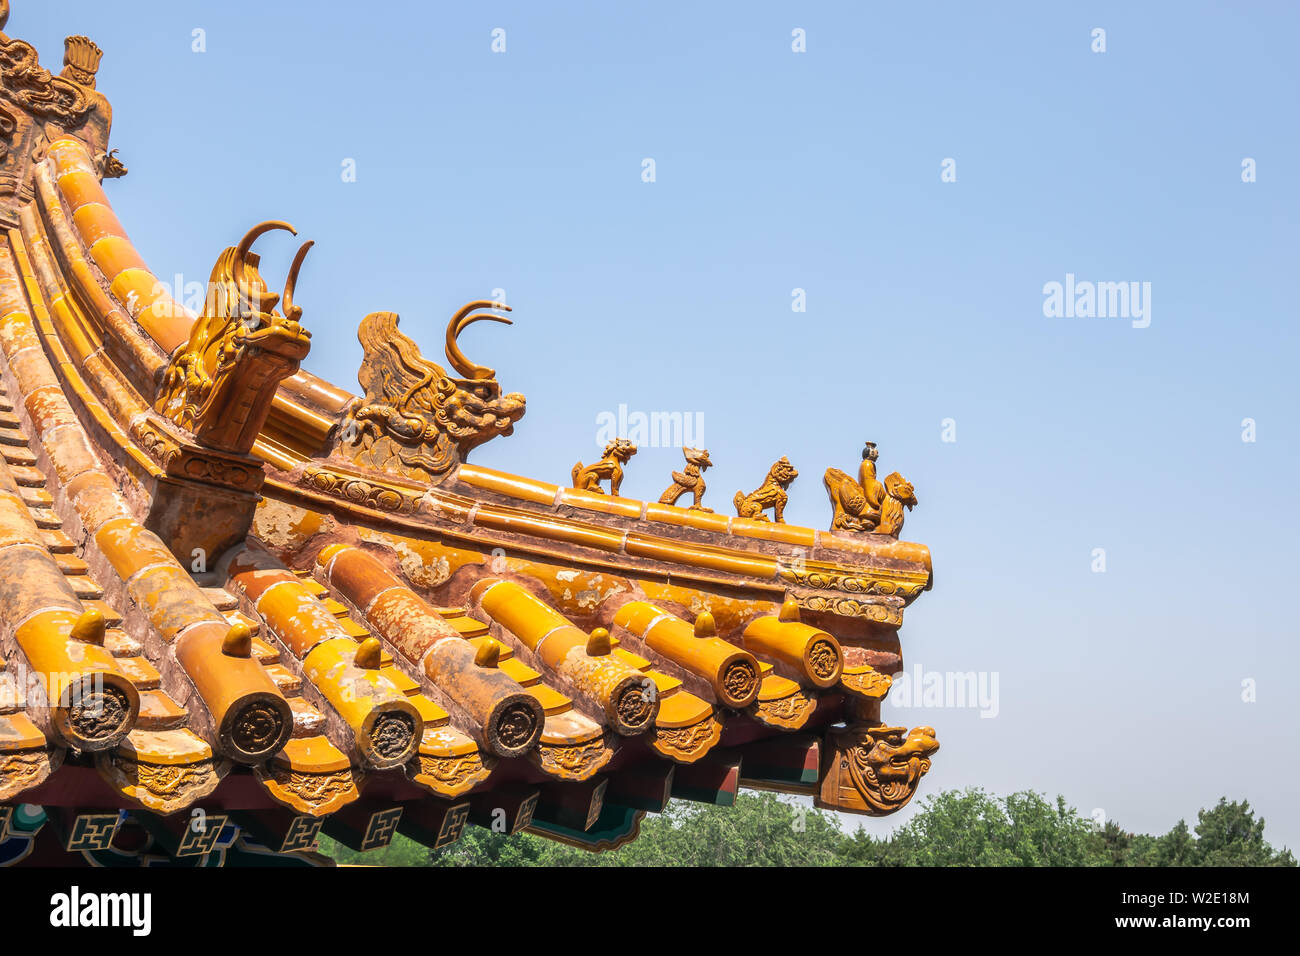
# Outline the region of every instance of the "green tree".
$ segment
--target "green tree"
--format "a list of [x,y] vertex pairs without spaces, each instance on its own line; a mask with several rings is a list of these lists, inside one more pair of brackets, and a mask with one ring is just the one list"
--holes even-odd
[[1162,836],[1129,833],[1113,820],[1100,829],[1059,796],[1054,801],[1029,790],[999,798],[980,789],[950,790],[925,798],[912,818],[887,839],[872,838],[861,826],[847,834],[836,816],[770,793],[742,793],[731,808],[672,801],[662,814],[646,816],[638,840],[618,850],[597,854],[526,833],[509,836],[470,826],[458,842],[435,853],[399,834],[388,848],[360,855],[322,836],[322,851],[343,863],[395,866],[565,867],[570,866],[1065,866],[1226,866],[1297,865],[1289,850],[1275,851],[1264,840],[1264,824],[1246,804],[1221,800],[1214,808],[1200,811],[1194,834],[1182,820]]
[[1108,820],[1104,826],[1093,833],[1088,849],[1090,860],[1094,865],[1105,866],[1124,866],[1128,864],[1136,838],[1134,834],[1126,832],[1114,820]]
[[1261,818],[1257,820],[1247,801],[1231,802],[1222,796],[1214,808],[1199,811],[1196,831],[1195,857],[1198,864],[1204,866],[1296,866],[1296,860],[1289,850],[1275,851],[1264,839],[1265,821]]
[[860,829],[855,839],[862,862],[920,866],[1036,866],[1085,865],[1095,861],[1089,851],[1093,838],[1091,822],[1082,817],[1059,796],[1054,804],[1041,795],[1028,790],[1000,799],[978,788],[948,791],[926,798],[917,814],[893,835],[891,853],[872,856]]
[[1196,865],[1196,842],[1185,821],[1180,819],[1168,833],[1161,836],[1139,835],[1134,837],[1124,865],[1135,866],[1179,867]]
[[639,838],[624,848],[597,854],[526,834],[509,837],[482,830],[468,830],[460,842],[434,855],[434,864],[448,866],[499,866],[522,865],[557,866],[821,866],[841,863],[837,853],[845,837],[831,814],[784,800],[771,793],[740,794],[734,807],[721,808],[680,801],[671,802],[662,814],[648,815],[643,821]]

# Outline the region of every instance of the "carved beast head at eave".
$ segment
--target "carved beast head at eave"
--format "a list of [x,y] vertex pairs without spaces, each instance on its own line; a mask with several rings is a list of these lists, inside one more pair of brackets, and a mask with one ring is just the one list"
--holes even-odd
[[[853,724],[840,731],[833,731],[828,738],[833,761],[823,785],[823,799],[830,797],[829,804],[873,815],[886,815],[897,811],[912,799],[922,778],[931,768],[932,756],[940,748],[932,727],[917,727],[909,731],[904,728],[879,725]],[[848,803],[843,802],[843,789],[846,785],[854,796]]]

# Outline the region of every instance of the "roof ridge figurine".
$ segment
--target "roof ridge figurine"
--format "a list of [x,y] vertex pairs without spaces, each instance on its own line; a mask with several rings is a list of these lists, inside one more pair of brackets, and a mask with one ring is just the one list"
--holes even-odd
[[658,503],[666,505],[674,505],[681,496],[687,493],[693,493],[693,502],[689,509],[709,512],[713,510],[702,506],[701,500],[707,487],[701,473],[712,465],[707,449],[683,448],[683,453],[687,464],[684,472],[672,471],[673,483],[658,499]]
[[747,495],[740,490],[735,494],[733,502],[739,517],[760,521],[769,520],[764,511],[769,508],[773,510],[773,522],[784,523],[784,509],[788,500],[788,487],[798,476],[798,472],[792,465],[785,455],[772,465],[760,487]]
[[599,482],[610,481],[610,489],[608,493],[612,496],[619,496],[624,473],[623,467],[637,452],[637,446],[627,439],[616,438],[606,444],[602,458],[588,466],[579,461],[572,467],[572,488],[599,494],[605,493]]
[[913,486],[897,472],[889,474],[883,482],[876,478],[877,445],[869,440],[864,447],[857,481],[843,471],[832,467],[825,472],[824,481],[833,509],[831,530],[869,532],[897,536],[903,527],[905,512],[917,504]]

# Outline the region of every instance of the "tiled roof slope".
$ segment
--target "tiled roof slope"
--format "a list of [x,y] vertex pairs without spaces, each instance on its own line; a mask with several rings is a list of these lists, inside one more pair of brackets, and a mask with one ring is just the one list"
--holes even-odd
[[363,319],[360,396],[301,371],[312,340],[294,289],[309,243],[297,255],[281,296],[270,292],[251,247],[262,233],[290,225],[265,222],[218,256],[200,315],[176,302],[134,248],[105,195],[102,179],[126,172],[107,149],[112,112],[93,84],[98,55],[84,38],[70,38],[64,73],[47,79],[64,111],[34,103],[4,64],[35,58],[29,46],[0,34],[0,108],[17,116],[14,139],[25,147],[0,161],[0,608],[0,862],[50,859],[74,850],[88,863],[271,861],[281,852],[306,861],[321,829],[363,849],[385,845],[396,831],[443,846],[470,824],[529,830],[598,850],[623,844],[671,796],[727,804],[741,785],[812,794],[821,806],[880,815],[911,800],[937,746],[932,729],[885,727],[879,706],[900,663],[903,609],[932,583],[928,549],[897,537],[913,490],[897,473],[877,482],[871,445],[857,479],[829,468],[832,531],[793,527],[779,520],[794,469],[783,458],[754,493],[735,495],[736,517],[673,504],[683,493],[702,494],[707,452],[694,449],[659,503],[640,502],[615,493],[635,446],[615,441],[597,464],[574,466],[573,488],[474,466],[465,460],[475,446],[514,429],[526,406],[456,344],[466,324],[503,317],[492,302],[473,302],[450,320],[445,345],[451,372],[423,357],[389,312]]

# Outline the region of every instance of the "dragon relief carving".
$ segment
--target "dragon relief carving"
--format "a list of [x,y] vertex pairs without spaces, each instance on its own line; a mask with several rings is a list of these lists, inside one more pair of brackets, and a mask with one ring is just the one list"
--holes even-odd
[[712,465],[707,449],[683,448],[683,453],[687,463],[685,472],[672,471],[673,484],[659,497],[658,504],[674,505],[682,495],[689,493],[693,494],[693,503],[689,506],[691,510],[697,510],[711,513],[713,509],[702,506],[702,498],[707,486],[701,474]]
[[827,738],[829,761],[816,805],[876,816],[888,815],[905,806],[913,797],[921,779],[930,769],[932,755],[940,748],[932,727],[921,727],[910,729],[881,725],[853,724],[840,731],[832,731]]
[[[49,752],[43,748],[12,753],[0,753],[0,800],[9,801],[25,790],[32,788],[45,781],[57,766],[59,762],[57,756],[52,760]],[[0,825],[0,834],[4,830]]]
[[313,243],[307,242],[298,251],[289,270],[283,296],[284,314],[274,311],[281,297],[269,291],[258,269],[260,258],[250,250],[256,239],[268,231],[282,229],[297,234],[287,222],[264,222],[248,232],[238,245],[224,250],[212,271],[203,315],[195,322],[188,343],[173,356],[166,369],[155,408],[207,446],[232,453],[249,453],[264,423],[279,382],[297,371],[310,346],[310,333],[299,324],[302,311],[292,300],[298,273]]
[[570,781],[585,781],[607,764],[613,756],[613,750],[609,738],[605,735],[585,742],[574,744],[541,744],[528,754],[529,759],[546,774]]
[[798,477],[798,472],[784,455],[780,460],[773,464],[761,486],[747,495],[740,490],[734,495],[733,503],[739,517],[762,521],[769,520],[764,511],[770,507],[774,513],[773,520],[778,523],[784,523],[783,511],[788,499],[787,491],[791,483]]
[[[34,46],[0,32],[0,101],[7,101],[0,109],[0,197],[30,199],[34,190],[32,166],[45,158],[50,142],[70,133],[84,141],[93,156],[106,152],[113,112],[107,98],[94,87],[102,51],[86,36],[72,36],[65,39],[64,69],[58,76],[41,66]],[[12,224],[16,210],[4,210],[5,221]],[[7,12],[0,10],[0,31]]]
[[650,741],[651,748],[661,755],[680,763],[691,763],[702,757],[720,741],[722,732],[722,722],[711,713],[705,720],[679,728],[656,727]]
[[817,696],[802,689],[797,689],[786,696],[766,701],[759,699],[749,706],[746,712],[756,721],[764,725],[784,730],[796,730],[802,728],[811,716],[817,705]]
[[102,777],[120,792],[149,809],[159,813],[171,813],[211,794],[231,769],[231,764],[227,759],[209,758],[186,764],[156,764],[131,759],[115,753],[97,755],[96,767]]
[[3,96],[34,116],[71,128],[82,124],[98,104],[96,99],[88,94],[86,88],[92,89],[101,51],[85,37],[70,37],[64,42],[67,50],[64,75],[55,76],[39,64],[38,53],[32,45],[22,40],[10,39],[0,33],[0,86]]
[[897,536],[902,530],[905,513],[917,504],[914,487],[897,472],[891,473],[881,482],[876,476],[877,446],[872,442],[867,442],[862,453],[862,460],[857,481],[840,469],[830,468],[825,472],[824,481],[833,509],[832,530],[868,532]]
[[619,496],[624,473],[623,467],[637,452],[637,446],[627,439],[617,438],[606,445],[602,458],[591,465],[584,465],[580,460],[574,465],[571,474],[573,488],[599,494],[605,493],[599,482],[607,480],[610,482],[610,496]]
[[446,329],[445,352],[450,365],[464,378],[451,378],[441,366],[424,358],[415,342],[396,329],[400,318],[393,312],[377,312],[364,317],[357,333],[365,354],[358,376],[366,398],[356,401],[338,434],[337,448],[360,465],[418,480],[439,480],[464,461],[472,449],[498,435],[509,435],[525,411],[525,397],[517,393],[502,394],[493,370],[469,361],[456,343],[459,335],[470,323],[485,320],[511,324],[509,318],[475,310],[485,308],[509,310],[507,306],[489,301],[474,301],[461,308],[451,319]]
[[405,772],[408,778],[445,797],[460,796],[488,777],[497,763],[494,759],[475,752],[459,756],[443,756],[420,752],[405,765]]

